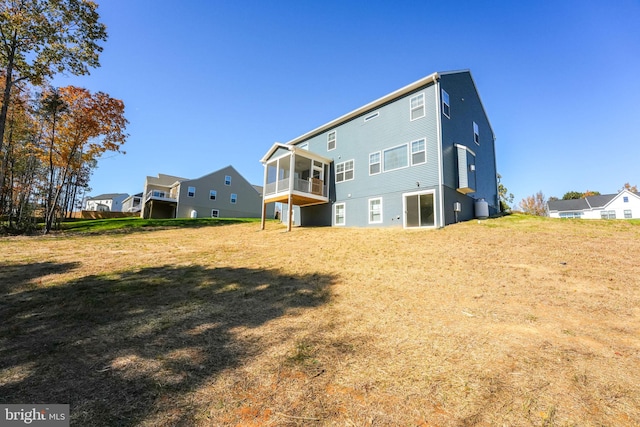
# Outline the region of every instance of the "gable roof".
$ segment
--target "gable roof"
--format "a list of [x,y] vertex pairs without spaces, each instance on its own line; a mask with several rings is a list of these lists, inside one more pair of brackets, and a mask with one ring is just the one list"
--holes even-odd
[[123,197],[128,197],[128,193],[105,193],[107,194],[102,194],[94,197],[90,197],[85,200],[112,200],[116,198]]
[[640,194],[631,192],[627,190],[624,190],[619,193],[602,195],[589,196],[579,199],[562,200],[548,201],[548,207],[549,211],[576,211],[583,210],[600,209],[605,207],[622,194],[627,193],[640,198]]

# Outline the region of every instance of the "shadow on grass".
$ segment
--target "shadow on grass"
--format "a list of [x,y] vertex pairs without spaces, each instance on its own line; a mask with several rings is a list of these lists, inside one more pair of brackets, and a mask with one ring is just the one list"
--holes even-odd
[[61,231],[65,233],[100,234],[129,233],[170,228],[196,228],[229,225],[243,223],[259,223],[260,218],[199,218],[145,219],[134,217],[128,218],[118,218],[91,220],[82,220],[66,222],[62,223]]
[[0,295],[5,295],[28,288],[37,288],[38,279],[51,274],[60,274],[75,269],[81,264],[77,262],[63,263],[43,262],[24,264],[10,264],[0,262]]
[[[220,371],[237,366],[244,360],[263,351],[260,341],[238,333],[239,329],[256,327],[281,316],[295,314],[296,310],[318,306],[328,301],[329,287],[334,279],[330,276],[315,274],[300,276],[284,275],[275,270],[161,266],[105,276],[89,276],[55,287],[30,289],[9,293],[10,285],[0,287],[0,379],[0,395],[3,403],[66,403],[71,404],[71,425],[135,425],[152,417],[159,409],[169,407],[186,394],[213,379]],[[182,406],[172,424],[192,424],[197,414]],[[53,266],[53,270],[71,268],[67,265]],[[39,264],[28,264],[19,267],[27,270]]]

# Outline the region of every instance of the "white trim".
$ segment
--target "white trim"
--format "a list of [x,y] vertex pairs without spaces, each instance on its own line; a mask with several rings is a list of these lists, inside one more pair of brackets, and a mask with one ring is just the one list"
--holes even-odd
[[[230,186],[231,186],[232,181],[232,177],[229,175],[225,175],[224,182],[225,185]],[[228,185],[227,183],[228,181]]]
[[[403,143],[405,144],[401,144],[381,150],[382,152],[381,158],[382,162],[382,172],[388,172],[403,169],[409,167],[410,167],[409,150],[409,144],[407,143]],[[391,150],[395,149],[404,145],[407,153],[407,165],[392,169],[386,170],[385,167],[386,167],[384,155],[385,152]]]
[[[436,190],[432,189],[430,190],[416,191],[402,194],[403,213],[403,228],[417,229],[434,228],[438,228],[438,222],[436,216]],[[434,226],[428,226],[408,227],[406,223],[407,217],[407,213],[406,198],[412,196],[422,195],[424,194],[432,194],[434,206],[433,205],[434,222]]]
[[[381,197],[374,197],[376,198],[372,198],[368,199],[368,224],[379,224],[383,223],[383,198]],[[372,211],[371,208],[371,202],[376,200],[379,200],[379,215],[380,219],[376,221],[372,221],[371,218]]]
[[[333,214],[333,218],[332,221],[335,227],[336,226],[345,226],[346,224],[346,203],[342,202],[343,203],[338,203],[334,204]],[[336,219],[337,211],[338,206],[342,206],[343,210],[343,223],[337,223]]]
[[[424,91],[422,92],[414,95],[409,98],[410,121],[412,121],[417,120],[426,116],[426,96]],[[421,107],[415,107],[415,109],[412,105],[414,99],[419,97],[422,97],[422,102]],[[417,110],[418,108],[422,108],[422,115],[414,118],[413,115],[414,110]]]
[[[215,200],[213,201],[217,200],[217,190],[210,190],[210,194],[209,199],[211,200]],[[213,199],[212,197],[213,195]]]
[[[187,197],[194,198],[196,193],[196,187],[192,186],[188,186],[187,189]],[[193,191],[190,190],[193,189]]]
[[237,202],[238,197],[237,193],[231,193],[230,196],[230,203],[232,204],[236,204]]
[[[214,218],[219,218],[219,210],[217,209],[212,209],[211,212],[211,217]],[[213,212],[216,212],[217,214],[215,217],[213,214]]]
[[437,147],[438,165],[438,177],[439,181],[438,186],[438,194],[440,215],[436,223],[438,227],[444,227],[445,223],[444,210],[444,197],[443,184],[444,180],[443,173],[443,162],[444,160],[442,154],[442,140],[441,125],[442,127],[441,115],[440,84],[438,81],[435,86],[436,110],[436,119],[437,139],[436,143]]

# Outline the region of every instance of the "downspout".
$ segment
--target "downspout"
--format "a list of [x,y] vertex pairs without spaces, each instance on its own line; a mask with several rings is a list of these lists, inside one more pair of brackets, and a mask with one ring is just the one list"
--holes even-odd
[[292,227],[292,217],[293,213],[292,198],[292,194],[294,189],[295,169],[295,150],[291,150],[290,159],[290,170],[289,183],[288,206],[288,218],[287,231],[291,231]]
[[441,93],[439,81],[439,76],[434,79],[435,87],[436,113],[437,133],[438,166],[438,174],[439,184],[438,186],[440,213],[439,217],[440,221],[439,227],[444,227],[445,223],[444,210],[444,185],[443,170],[442,141],[442,134],[441,129],[442,123],[441,114],[442,116],[441,107]]
[[266,212],[266,206],[265,201],[266,193],[267,177],[268,163],[266,162],[263,164],[264,168],[263,186],[262,195],[262,199],[261,220],[261,230],[265,230]]

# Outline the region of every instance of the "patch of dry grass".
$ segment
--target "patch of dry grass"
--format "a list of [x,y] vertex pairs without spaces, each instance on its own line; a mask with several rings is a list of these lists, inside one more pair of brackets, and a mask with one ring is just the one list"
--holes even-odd
[[463,223],[440,230],[409,231],[386,229],[298,228],[289,233],[273,222],[263,233],[253,224],[121,234],[0,239],[0,395],[5,403],[45,402],[71,404],[73,425],[228,425],[232,426],[369,425],[459,426],[464,425],[635,425],[640,417],[640,225],[622,221],[562,221],[516,216],[493,220]]

